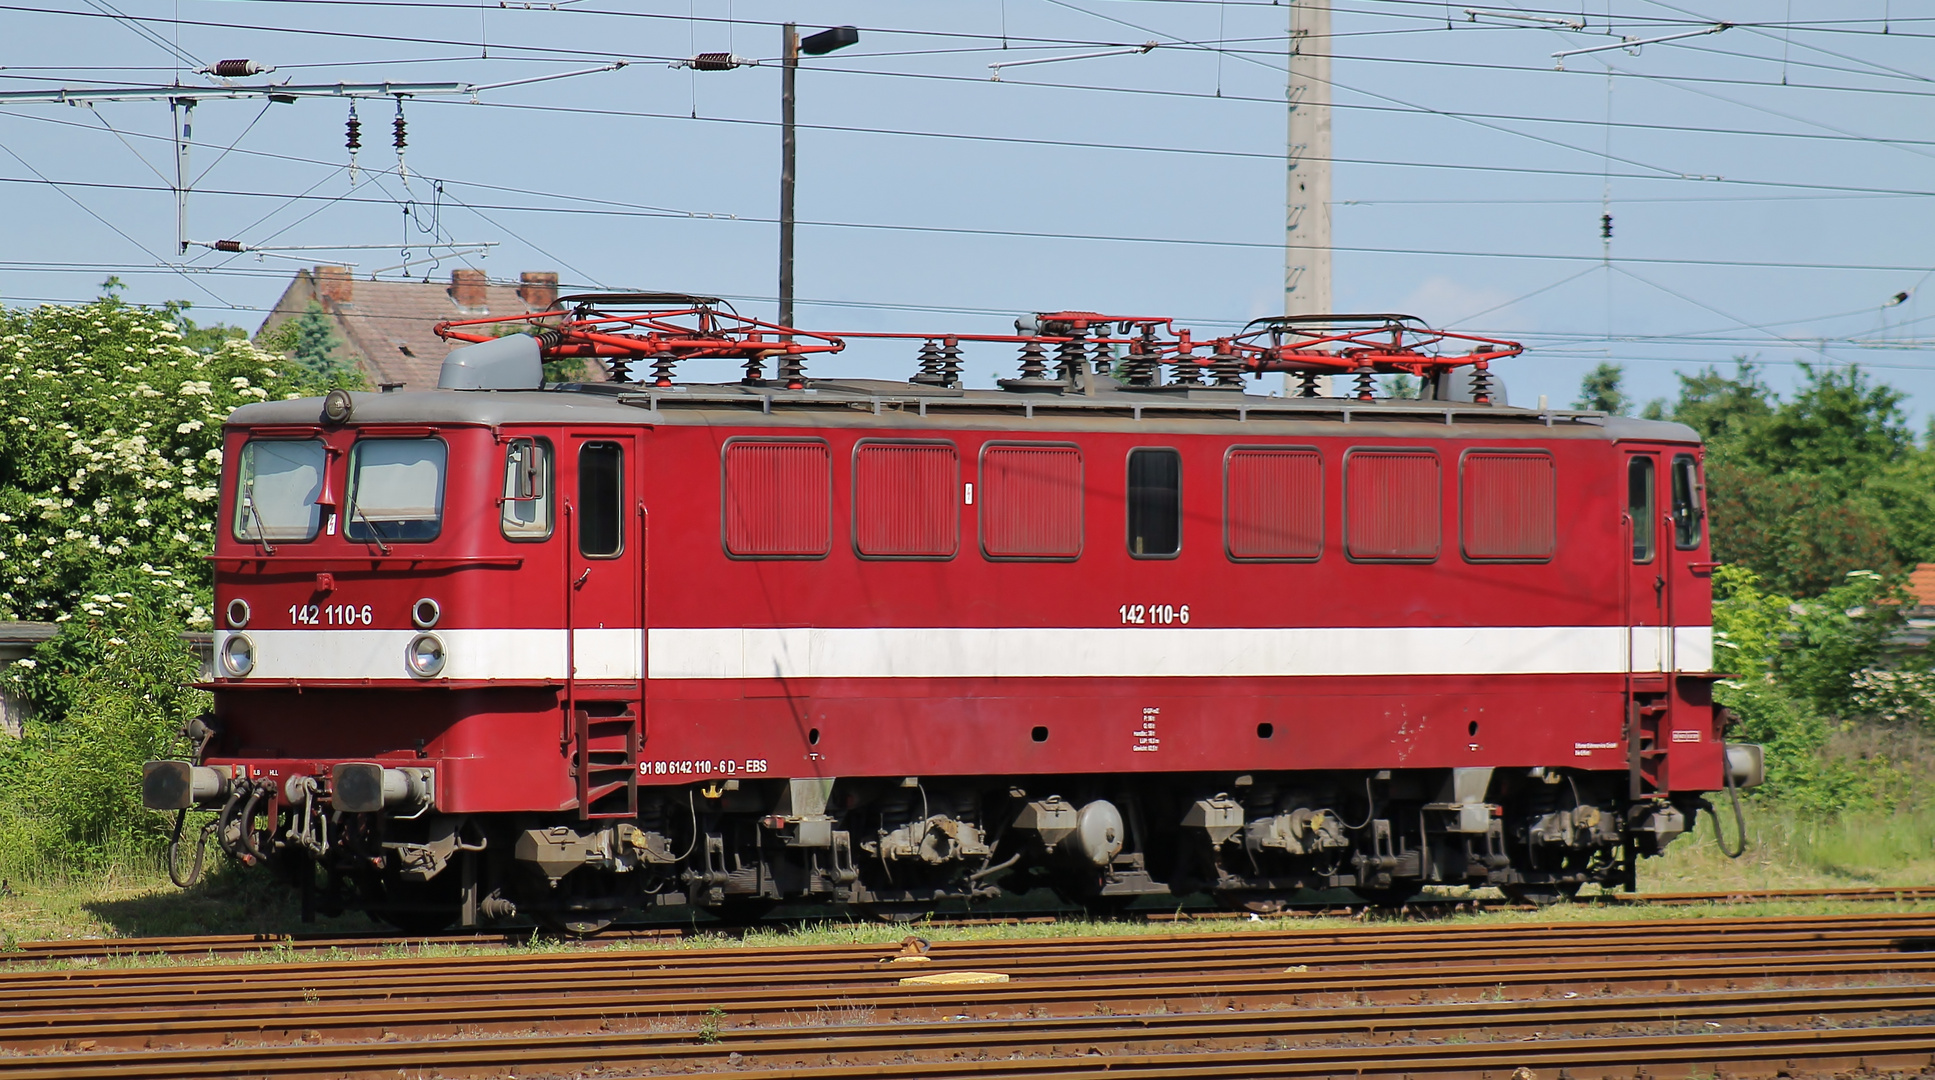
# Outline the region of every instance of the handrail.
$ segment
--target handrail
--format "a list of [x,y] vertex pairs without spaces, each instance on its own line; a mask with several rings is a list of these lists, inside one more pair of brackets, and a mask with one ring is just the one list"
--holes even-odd
[[229,555],[218,554],[203,556],[205,560],[219,565],[234,564],[237,569],[248,563],[271,564],[275,570],[311,567],[361,569],[360,564],[367,563],[372,571],[386,568],[386,564],[409,564],[415,568],[464,567],[468,566],[518,568],[524,563],[524,556],[492,555],[483,556],[381,555]]

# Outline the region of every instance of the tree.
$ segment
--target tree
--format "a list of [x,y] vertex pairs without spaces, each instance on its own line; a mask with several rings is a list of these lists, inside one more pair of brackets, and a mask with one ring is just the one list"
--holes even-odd
[[1679,374],[1680,394],[1671,411],[1671,419],[1689,426],[1699,433],[1712,451],[1721,451],[1742,441],[1774,411],[1774,393],[1761,379],[1753,364],[1744,358],[1736,358],[1736,370],[1732,376],[1725,375],[1718,368],[1710,366],[1691,376]]
[[1600,411],[1617,415],[1625,415],[1630,407],[1630,400],[1622,388],[1623,378],[1623,368],[1615,363],[1603,362],[1590,371],[1582,380],[1579,398],[1574,402],[1575,408]]
[[335,332],[332,322],[320,304],[311,300],[303,314],[288,324],[295,327],[292,344],[288,350],[294,363],[313,376],[326,378],[353,370],[353,366],[337,358],[336,353],[343,341]]
[[1900,405],[1906,396],[1889,386],[1873,384],[1856,365],[1839,372],[1801,364],[1805,383],[1790,400],[1780,404],[1767,419],[1754,425],[1751,445],[1740,449],[1758,467],[1774,475],[1795,472],[1822,477],[1841,494],[1849,494],[1905,457],[1914,444]]
[[1893,573],[1901,569],[1891,545],[1886,520],[1865,503],[1848,500],[1820,478],[1803,474],[1773,475],[1740,464],[1723,455],[1709,458],[1707,469],[1708,504],[1713,553],[1716,560],[1748,568],[1779,592],[1803,596],[1815,596],[1842,580],[1849,571],[1869,570]]

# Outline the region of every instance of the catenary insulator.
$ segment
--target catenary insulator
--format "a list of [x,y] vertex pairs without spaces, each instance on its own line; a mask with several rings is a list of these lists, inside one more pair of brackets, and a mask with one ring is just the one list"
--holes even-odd
[[401,109],[401,101],[398,105],[398,113],[393,122],[393,145],[398,152],[402,152],[407,146],[407,132],[406,121]]
[[1087,354],[1086,329],[1072,330],[1073,336],[1061,343],[1057,348],[1058,368],[1058,378],[1073,383],[1078,375],[1086,372]]
[[1474,367],[1470,382],[1473,403],[1489,405],[1492,401],[1490,386],[1491,378],[1488,367],[1484,362],[1480,361]]
[[1613,237],[1613,216],[1609,213],[1604,213],[1601,218],[1601,233],[1602,239],[1609,240]]
[[778,362],[778,375],[787,390],[804,390],[807,384],[804,375],[804,361],[801,354],[791,353],[781,357]]
[[361,149],[360,132],[361,124],[356,112],[354,104],[352,101],[346,125],[346,147],[353,154]]
[[1369,401],[1374,399],[1376,386],[1373,366],[1367,362],[1357,368],[1355,375],[1355,395],[1358,400]]
[[1238,356],[1223,349],[1214,354],[1208,371],[1213,377],[1214,385],[1220,387],[1242,387],[1240,360]]
[[1024,344],[1021,350],[1020,365],[1020,376],[1024,381],[1045,381],[1046,374],[1045,352],[1040,342],[1030,341]]
[[960,349],[958,339],[952,337],[944,339],[941,354],[940,372],[942,377],[941,385],[945,387],[958,387],[961,382],[960,375],[962,366]]
[[276,68],[248,59],[226,59],[202,69],[202,73],[225,79],[246,77],[273,71]]
[[918,353],[918,372],[910,381],[917,384],[939,386],[944,385],[944,377],[941,370],[941,352],[935,341],[930,339],[923,343]]

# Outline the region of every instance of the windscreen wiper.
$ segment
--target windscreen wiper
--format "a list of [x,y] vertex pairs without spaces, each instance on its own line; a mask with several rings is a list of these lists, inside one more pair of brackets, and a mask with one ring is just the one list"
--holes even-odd
[[352,503],[352,511],[355,515],[369,530],[371,539],[377,547],[381,555],[388,557],[391,553],[391,549],[385,544],[375,523],[368,518],[359,505]]
[[253,526],[256,540],[264,550],[265,554],[274,555],[276,550],[266,537],[259,514],[256,510],[253,503],[253,487],[252,482],[247,488],[244,494],[242,508],[245,516]]

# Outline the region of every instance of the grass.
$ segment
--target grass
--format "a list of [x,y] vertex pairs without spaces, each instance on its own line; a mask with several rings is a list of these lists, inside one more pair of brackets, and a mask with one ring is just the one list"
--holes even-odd
[[[295,893],[261,873],[220,865],[192,891],[174,889],[157,863],[132,858],[123,865],[92,872],[64,871],[43,866],[0,867],[7,886],[0,894],[0,950],[12,942],[74,938],[362,931],[377,925],[358,913],[303,925]],[[1729,860],[1718,852],[1704,814],[1698,833],[1679,839],[1664,857],[1641,863],[1641,892],[1910,885],[1935,883],[1935,812],[1908,811],[1811,818],[1776,807],[1748,806],[1749,849],[1743,859]],[[638,948],[863,944],[895,945],[912,929],[935,941],[1072,937],[1099,934],[1159,934],[1281,928],[1283,921],[1218,921],[1182,924],[1064,920],[1049,924],[955,927],[894,926],[866,921],[829,920],[798,929],[755,929],[727,934],[694,922],[684,938],[659,943],[639,942]],[[1697,913],[1730,914],[1887,910],[1893,905],[1855,902],[1658,908],[1654,909],[1576,905],[1533,913],[1501,912],[1458,917],[1482,920],[1685,918]],[[480,946],[446,946],[433,952],[479,951]],[[296,951],[290,957],[327,959],[327,954]],[[538,941],[525,948],[561,948],[557,943]],[[1730,814],[1723,823],[1732,839]]]
[[[1830,816],[1800,814],[1780,807],[1749,805],[1747,811],[1749,847],[1739,860],[1725,858],[1713,840],[1710,819],[1702,813],[1697,833],[1677,840],[1661,858],[1641,862],[1641,891],[1705,891],[1723,889],[1788,889],[1935,884],[1935,810],[1920,808],[1846,813]],[[1730,843],[1734,838],[1732,814],[1723,810],[1722,826]]]

